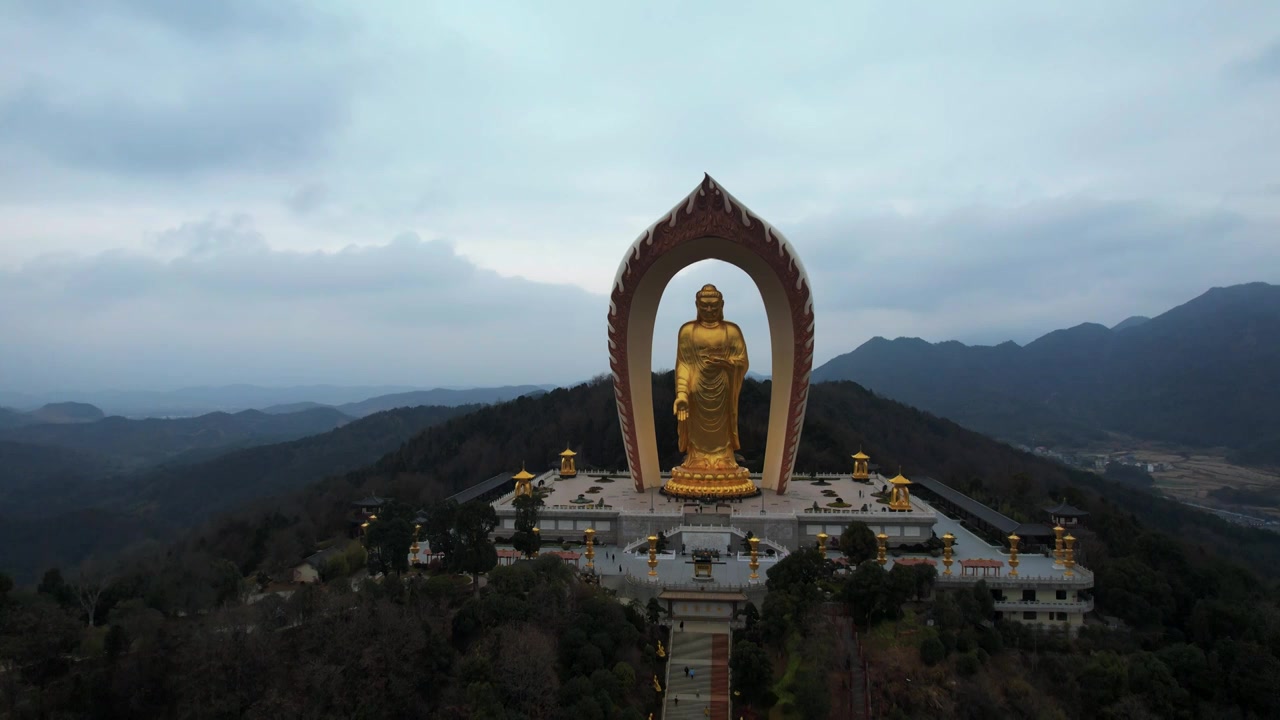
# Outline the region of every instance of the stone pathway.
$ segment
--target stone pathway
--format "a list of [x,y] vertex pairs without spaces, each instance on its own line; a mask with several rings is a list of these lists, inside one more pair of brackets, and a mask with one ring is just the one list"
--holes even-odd
[[[709,717],[715,720],[729,720],[729,671],[728,666],[729,630],[727,623],[717,623],[686,621],[684,630],[680,629],[678,623],[673,630],[664,713],[665,720],[704,720]],[[684,675],[685,666],[692,670],[692,678]]]

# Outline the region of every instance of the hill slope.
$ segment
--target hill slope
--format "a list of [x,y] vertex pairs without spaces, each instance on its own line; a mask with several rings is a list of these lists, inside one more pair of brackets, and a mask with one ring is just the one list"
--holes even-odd
[[28,425],[0,430],[0,439],[31,444],[53,446],[97,454],[115,459],[127,467],[141,467],[167,460],[184,453],[284,441],[324,432],[347,423],[351,418],[332,408],[318,408],[290,414],[274,415],[252,410],[231,414],[219,412],[192,418],[132,420],[116,416],[89,423]]
[[[215,514],[273,494],[290,492],[333,474],[340,474],[369,464],[433,424],[476,409],[472,406],[403,408],[366,417],[324,433],[291,441],[242,449],[194,464],[162,466],[125,475],[111,472],[112,465],[95,456],[46,447],[0,442],[0,478],[9,482],[0,486],[0,501],[11,495],[35,501],[18,503],[0,502],[0,566],[21,582],[30,581],[50,565],[73,566],[92,554],[107,559],[136,543],[169,539]],[[11,461],[14,473],[3,470]]]
[[1107,431],[1194,446],[1219,446],[1259,452],[1280,447],[1280,415],[1273,411],[1280,399],[1280,286],[1257,283],[1210,290],[1194,300],[1144,322],[1125,321],[1114,329],[1088,323],[1047,334],[1022,348],[1013,343],[971,347],[955,342],[931,344],[915,338],[873,339],[851,352],[833,359],[813,372],[813,381],[854,380],[873,390],[988,433],[1030,444],[1080,443]]
[[377,396],[362,401],[342,404],[337,407],[341,412],[354,417],[362,417],[374,413],[401,407],[426,406],[452,406],[486,404],[504,402],[520,396],[541,394],[545,392],[544,388],[532,385],[522,385],[458,390],[440,388],[429,390],[414,391]]
[[[797,463],[798,482],[810,471],[849,471],[849,455],[860,447],[884,468],[901,468],[908,476],[924,473],[952,484],[1023,522],[1043,521],[1041,504],[1064,497],[1100,516],[1136,514],[1152,527],[1172,532],[1195,532],[1201,550],[1222,548],[1272,573],[1280,559],[1280,535],[1232,526],[1212,516],[1162,498],[1021,452],[951,422],[877,396],[851,382],[813,386]],[[350,500],[375,492],[420,505],[494,475],[526,465],[531,471],[555,466],[566,439],[579,454],[579,467],[626,468],[611,383],[599,381],[485,408],[428,429],[370,466],[303,489],[291,499],[248,509],[202,536],[210,551],[232,559],[247,572],[255,566],[245,538],[257,532],[292,536],[291,544],[307,547],[343,527]],[[763,464],[770,384],[747,380],[740,399],[740,435],[747,466],[758,469]],[[663,466],[678,463],[675,423],[668,413],[658,412],[657,437],[672,439],[659,447]],[[674,398],[672,375],[654,376],[654,406],[669,408]]]

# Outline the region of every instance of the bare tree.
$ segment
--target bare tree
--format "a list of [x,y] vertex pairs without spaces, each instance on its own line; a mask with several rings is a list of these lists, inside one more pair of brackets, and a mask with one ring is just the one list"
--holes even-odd
[[76,596],[83,610],[86,614],[89,627],[96,627],[96,611],[101,595],[110,582],[108,574],[87,571],[82,568],[77,574]]

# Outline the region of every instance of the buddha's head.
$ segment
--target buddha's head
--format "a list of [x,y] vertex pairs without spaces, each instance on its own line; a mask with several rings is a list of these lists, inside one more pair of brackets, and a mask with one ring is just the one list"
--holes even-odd
[[707,284],[697,293],[696,302],[699,321],[706,323],[715,323],[723,320],[723,297],[713,284]]

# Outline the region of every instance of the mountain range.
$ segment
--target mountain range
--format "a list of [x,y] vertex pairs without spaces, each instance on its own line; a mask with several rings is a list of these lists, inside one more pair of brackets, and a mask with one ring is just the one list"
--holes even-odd
[[108,417],[92,422],[31,424],[0,429],[0,440],[31,445],[55,447],[94,455],[114,463],[123,471],[170,460],[184,454],[195,453],[188,459],[199,459],[201,453],[212,451],[224,452],[233,448],[289,440],[325,432],[345,424],[353,419],[333,408],[322,407],[286,414],[268,414],[254,409],[235,413],[216,412],[191,418],[161,419],[129,419],[117,416]]
[[[481,402],[499,402],[524,393],[550,389],[554,386],[531,385],[505,388],[429,389],[406,386],[346,386],[324,385],[269,387],[245,384],[191,387],[168,391],[90,391],[31,393],[0,390],[0,427],[6,426],[4,407],[30,410],[46,404],[73,401],[95,405],[107,414],[131,417],[188,417],[216,411],[233,412],[249,409],[267,409],[276,406],[294,404],[321,405],[333,407],[370,401],[380,396],[397,396],[418,392],[439,395],[426,402],[406,402],[386,408],[399,406],[467,404]],[[355,417],[359,413],[343,411]]]
[[[401,407],[433,406],[446,407],[504,402],[520,396],[544,394],[549,387],[532,385],[520,385],[483,388],[457,389],[438,388],[429,390],[418,390],[382,395],[335,406],[337,411],[352,417],[363,417],[374,413]],[[270,406],[262,410],[268,413],[284,413],[319,407],[334,407],[311,401]]]
[[[0,568],[24,582],[49,566],[71,567],[89,557],[108,559],[132,546],[171,539],[217,513],[235,509],[239,504],[293,491],[332,475],[366,466],[433,424],[476,410],[478,406],[401,408],[342,423],[338,428],[290,441],[209,452],[213,456],[197,460],[190,451],[160,464],[124,473],[114,457],[60,447],[0,440]],[[303,412],[334,418],[336,411],[325,408]],[[274,417],[249,410],[260,417]]]
[[968,346],[958,342],[929,343],[918,338],[875,338],[813,370],[812,381],[854,380],[875,392],[953,420],[984,433],[1030,445],[1081,445],[1116,433],[1191,447],[1226,447],[1244,462],[1280,463],[1280,339],[1280,285],[1253,283],[1211,290],[1154,318],[1133,317],[1111,328],[1090,322],[1049,333],[1024,346],[1009,341],[995,346]]

